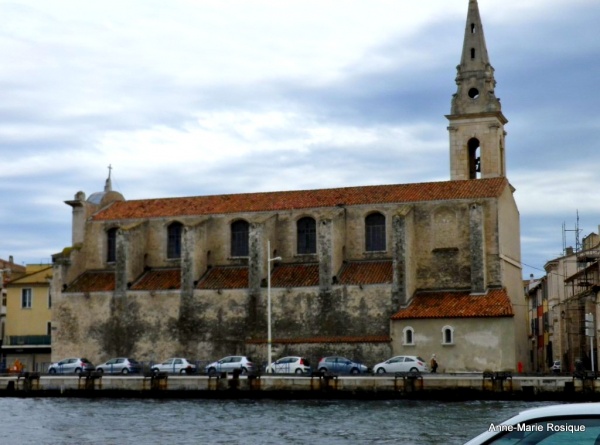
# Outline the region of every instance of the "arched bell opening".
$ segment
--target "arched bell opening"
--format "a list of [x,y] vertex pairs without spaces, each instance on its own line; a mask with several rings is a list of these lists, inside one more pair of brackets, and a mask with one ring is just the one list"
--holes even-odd
[[481,169],[480,146],[480,142],[477,138],[473,138],[468,141],[468,151],[469,173],[469,179],[476,179],[480,177]]

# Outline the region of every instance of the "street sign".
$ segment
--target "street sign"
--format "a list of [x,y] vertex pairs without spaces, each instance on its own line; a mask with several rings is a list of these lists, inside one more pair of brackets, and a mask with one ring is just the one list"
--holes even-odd
[[585,315],[585,335],[589,337],[594,337],[594,316],[592,313],[588,313],[586,314]]

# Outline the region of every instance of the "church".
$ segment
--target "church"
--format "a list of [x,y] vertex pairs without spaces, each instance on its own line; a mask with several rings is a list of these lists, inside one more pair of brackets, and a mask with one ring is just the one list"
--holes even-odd
[[138,361],[154,362],[178,355],[198,362],[235,354],[248,355],[257,363],[266,362],[269,339],[275,358],[287,355],[307,356],[315,364],[322,355],[340,355],[372,365],[395,355],[437,356],[442,372],[518,370],[528,361],[527,324],[521,275],[519,214],[506,172],[505,119],[495,92],[494,70],[489,61],[477,0],[470,0],[460,63],[448,118],[450,173],[449,181],[272,192],[130,200],[112,189],[110,172],[103,191],[86,196],[82,191],[66,202],[72,209],[72,245],[53,257],[52,359],[82,355],[96,363],[115,356],[134,356]]

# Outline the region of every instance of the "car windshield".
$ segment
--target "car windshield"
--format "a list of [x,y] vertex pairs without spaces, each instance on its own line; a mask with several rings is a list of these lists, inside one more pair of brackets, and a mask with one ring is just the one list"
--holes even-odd
[[[596,440],[600,435],[600,418],[596,417],[572,417],[568,417],[547,419],[526,422],[515,425],[505,434],[487,443],[496,445],[524,443],[531,445],[539,444],[550,445],[561,445],[566,443],[570,443],[596,445]],[[500,429],[500,424],[495,426]]]

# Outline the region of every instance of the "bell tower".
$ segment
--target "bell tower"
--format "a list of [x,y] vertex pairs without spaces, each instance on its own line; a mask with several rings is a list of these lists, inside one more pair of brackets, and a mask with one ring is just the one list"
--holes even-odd
[[505,151],[505,136],[504,125],[508,122],[502,113],[500,101],[495,95],[494,89],[496,84],[494,77],[494,70],[489,61],[477,0],[469,0],[469,5],[461,60],[457,68],[456,84],[457,90],[452,99],[451,114],[445,117],[449,120],[450,158],[451,180],[465,180],[483,178],[506,177]]

